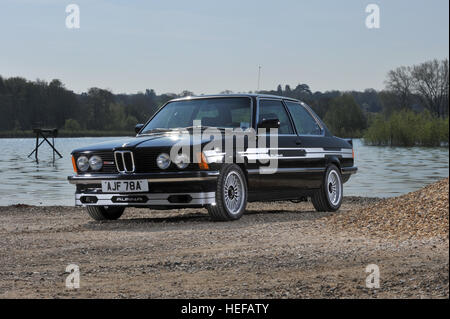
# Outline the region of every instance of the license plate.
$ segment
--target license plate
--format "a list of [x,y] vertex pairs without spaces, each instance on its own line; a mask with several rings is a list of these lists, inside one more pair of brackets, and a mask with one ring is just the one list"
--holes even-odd
[[102,181],[102,192],[107,193],[125,193],[144,192],[148,192],[148,184],[147,180],[121,180],[119,181]]

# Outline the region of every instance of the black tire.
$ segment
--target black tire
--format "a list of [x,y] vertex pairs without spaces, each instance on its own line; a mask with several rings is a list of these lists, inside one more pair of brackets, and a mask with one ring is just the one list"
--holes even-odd
[[87,211],[91,218],[98,221],[107,220],[116,220],[121,217],[125,209],[125,207],[117,206],[87,206]]
[[[341,173],[337,166],[333,164],[328,166],[323,179],[322,184],[319,190],[315,192],[311,199],[314,207],[318,212],[333,212],[337,211],[340,207],[342,203],[343,195],[343,185]],[[331,180],[333,175],[336,180],[336,185],[333,185]],[[332,191],[334,186],[336,189],[336,196],[335,198]]]
[[237,220],[241,218],[245,211],[247,202],[247,184],[245,176],[241,168],[235,164],[227,164],[222,167],[220,174],[217,180],[216,194],[215,196],[216,204],[207,206],[208,211],[212,219],[218,221],[226,221]]

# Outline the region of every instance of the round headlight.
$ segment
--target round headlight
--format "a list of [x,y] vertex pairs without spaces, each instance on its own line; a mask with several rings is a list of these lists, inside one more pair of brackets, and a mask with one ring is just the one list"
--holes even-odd
[[97,171],[101,169],[103,164],[102,161],[101,157],[96,155],[89,158],[89,164],[92,170]]
[[89,166],[89,161],[87,157],[85,156],[80,156],[77,160],[77,166],[80,171],[84,172],[88,170]]
[[158,156],[156,160],[157,164],[157,166],[161,169],[166,169],[170,166],[171,162],[169,154],[163,153],[159,155]]
[[174,162],[179,169],[185,169],[189,164],[189,157],[185,154],[180,154],[175,157]]

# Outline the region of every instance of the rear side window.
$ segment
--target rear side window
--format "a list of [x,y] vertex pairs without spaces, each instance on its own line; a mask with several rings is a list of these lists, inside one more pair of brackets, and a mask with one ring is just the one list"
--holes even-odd
[[307,110],[303,106],[298,103],[286,101],[286,104],[291,115],[297,131],[299,135],[321,135],[321,130],[319,126],[315,120]]
[[280,126],[278,130],[278,134],[292,134],[294,133],[289,117],[283,104],[281,101],[273,100],[260,100],[259,105],[259,122],[261,122],[264,118],[268,119],[269,118],[278,118],[280,122]]

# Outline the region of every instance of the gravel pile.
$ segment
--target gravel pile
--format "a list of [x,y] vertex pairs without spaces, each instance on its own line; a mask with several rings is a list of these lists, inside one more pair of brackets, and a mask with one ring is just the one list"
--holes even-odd
[[449,179],[447,178],[418,190],[399,197],[393,198],[385,199],[373,204],[341,214],[338,214],[328,217],[334,224],[338,228],[342,228],[348,230],[355,230],[366,235],[372,235],[393,238],[401,237],[414,238],[424,238],[439,237],[448,239],[449,235]]

